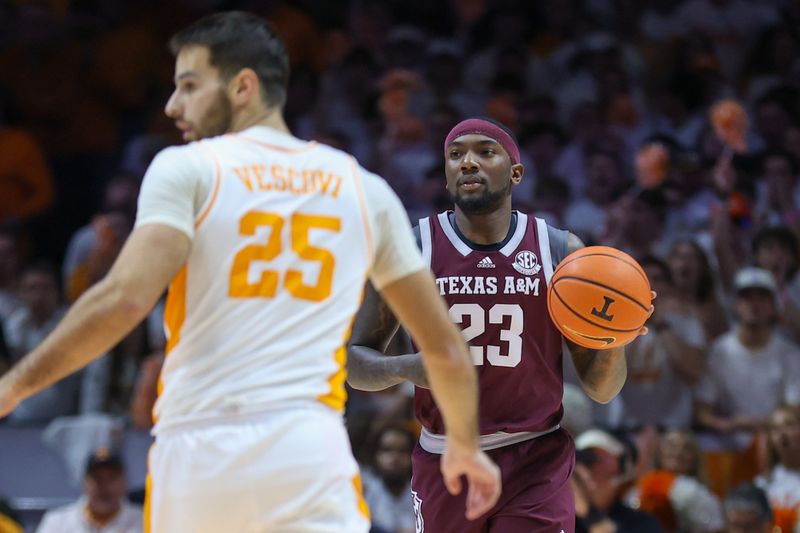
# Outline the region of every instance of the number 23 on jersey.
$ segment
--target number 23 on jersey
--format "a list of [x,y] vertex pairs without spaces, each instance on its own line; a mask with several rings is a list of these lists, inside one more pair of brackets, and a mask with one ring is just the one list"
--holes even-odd
[[282,286],[295,298],[319,303],[331,295],[335,263],[335,258],[330,250],[311,245],[309,241],[309,235],[312,230],[322,230],[337,233],[341,231],[341,220],[337,217],[296,213],[290,216],[290,244],[292,252],[301,260],[319,264],[319,274],[315,284],[306,283],[301,271],[290,268],[283,272],[267,269],[262,272],[258,280],[251,282],[249,274],[253,261],[269,262],[278,257],[284,250],[282,240],[283,229],[286,219],[279,214],[257,211],[251,211],[243,216],[239,224],[239,235],[250,236],[254,235],[258,227],[268,227],[270,232],[266,243],[250,244],[243,247],[237,252],[231,269],[228,295],[233,298],[270,298],[275,296],[283,277]]
[[508,327],[500,330],[500,340],[508,343],[508,353],[502,354],[500,346],[492,345],[481,346],[475,345],[470,345],[470,352],[474,365],[484,365],[484,355],[488,363],[493,366],[506,367],[515,367],[520,363],[522,354],[522,337],[524,322],[522,308],[516,304],[495,304],[486,312],[482,306],[476,303],[459,303],[451,306],[449,312],[451,319],[458,324],[463,324],[469,318],[469,325],[462,330],[462,335],[467,343],[486,332],[488,319],[488,323],[494,325],[502,325],[506,317],[510,318]]

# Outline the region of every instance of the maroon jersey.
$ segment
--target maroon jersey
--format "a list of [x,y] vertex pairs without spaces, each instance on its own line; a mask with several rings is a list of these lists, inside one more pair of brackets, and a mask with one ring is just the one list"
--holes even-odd
[[[547,228],[545,221],[516,212],[516,228],[506,240],[494,247],[472,246],[460,236],[447,212],[419,221],[422,254],[428,260],[440,292],[447,302],[451,318],[459,325],[468,344],[479,377],[480,399],[480,434],[547,431],[559,423],[562,416],[563,375],[562,370],[562,337],[549,318],[546,294],[555,263],[563,257],[553,258],[551,239],[559,239],[557,248],[565,253],[567,232]],[[433,433],[444,434],[445,430],[440,412],[429,390],[417,388],[415,395],[415,412],[422,425]]]

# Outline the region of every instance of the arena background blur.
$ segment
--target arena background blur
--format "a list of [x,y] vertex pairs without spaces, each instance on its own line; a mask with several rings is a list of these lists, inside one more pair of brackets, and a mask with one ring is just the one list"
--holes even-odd
[[[181,140],[162,110],[172,89],[173,60],[164,44],[175,30],[206,13],[230,8],[251,11],[269,19],[287,43],[293,68],[285,116],[293,133],[351,151],[365,167],[385,177],[401,197],[412,220],[448,208],[441,146],[448,129],[465,116],[486,115],[507,124],[518,137],[526,173],[514,196],[518,208],[578,234],[586,243],[617,246],[641,260],[659,294],[649,334],[628,348],[629,380],[620,396],[607,406],[587,402],[567,365],[566,425],[595,456],[578,455],[583,466],[574,482],[579,516],[589,508],[626,531],[621,506],[653,512],[665,531],[718,531],[730,508],[719,503],[736,484],[754,482],[768,494],[778,531],[795,531],[800,507],[800,416],[779,406],[800,404],[800,278],[797,273],[800,208],[800,1],[794,0],[359,0],[172,0],[6,0],[0,8],[0,373],[44,337],[73,300],[107,272],[133,223],[138,185],[151,158],[161,149]],[[0,426],[0,508],[33,532],[43,513],[81,497],[87,458],[101,448],[119,451],[126,462],[129,499],[141,503],[152,406],[164,343],[159,306],[141,327],[90,367],[29,400]],[[408,491],[410,438],[418,430],[411,415],[409,386],[378,393],[351,392],[346,416],[355,453],[362,465],[376,532],[407,533],[415,528]],[[633,443],[634,466],[610,473],[592,467],[601,453],[622,456],[625,442]],[[588,486],[607,488],[608,498],[598,500]],[[676,445],[686,461],[674,460]]]

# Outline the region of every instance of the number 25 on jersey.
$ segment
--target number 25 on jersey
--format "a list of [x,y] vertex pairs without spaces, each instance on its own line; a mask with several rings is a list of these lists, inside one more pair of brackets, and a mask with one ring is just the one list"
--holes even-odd
[[[243,216],[239,225],[239,234],[249,236],[254,235],[258,227],[269,227],[270,233],[266,244],[250,244],[240,249],[235,256],[231,270],[229,286],[229,296],[233,298],[270,298],[276,296],[282,273],[276,270],[264,270],[256,282],[249,281],[249,272],[253,261],[269,262],[279,256],[284,249],[281,240],[285,219],[280,214],[256,211],[251,211]],[[319,263],[320,267],[317,282],[312,285],[305,282],[301,271],[290,268],[283,275],[283,286],[293,297],[318,303],[331,295],[335,261],[335,257],[329,250],[311,245],[309,241],[309,234],[311,230],[341,231],[341,220],[336,217],[295,213],[290,218],[291,249],[298,258],[304,261]]]

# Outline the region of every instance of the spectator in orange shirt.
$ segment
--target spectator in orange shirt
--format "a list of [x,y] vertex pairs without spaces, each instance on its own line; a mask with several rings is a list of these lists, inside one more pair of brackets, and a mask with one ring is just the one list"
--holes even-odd
[[53,181],[44,156],[37,142],[28,134],[22,130],[4,126],[0,102],[0,222],[6,222],[27,219],[43,213],[52,204],[54,196]]
[[25,131],[12,127],[8,120],[8,101],[4,94],[0,91],[0,223],[30,218],[43,212],[52,204],[54,196],[53,181],[42,150],[37,141]]

